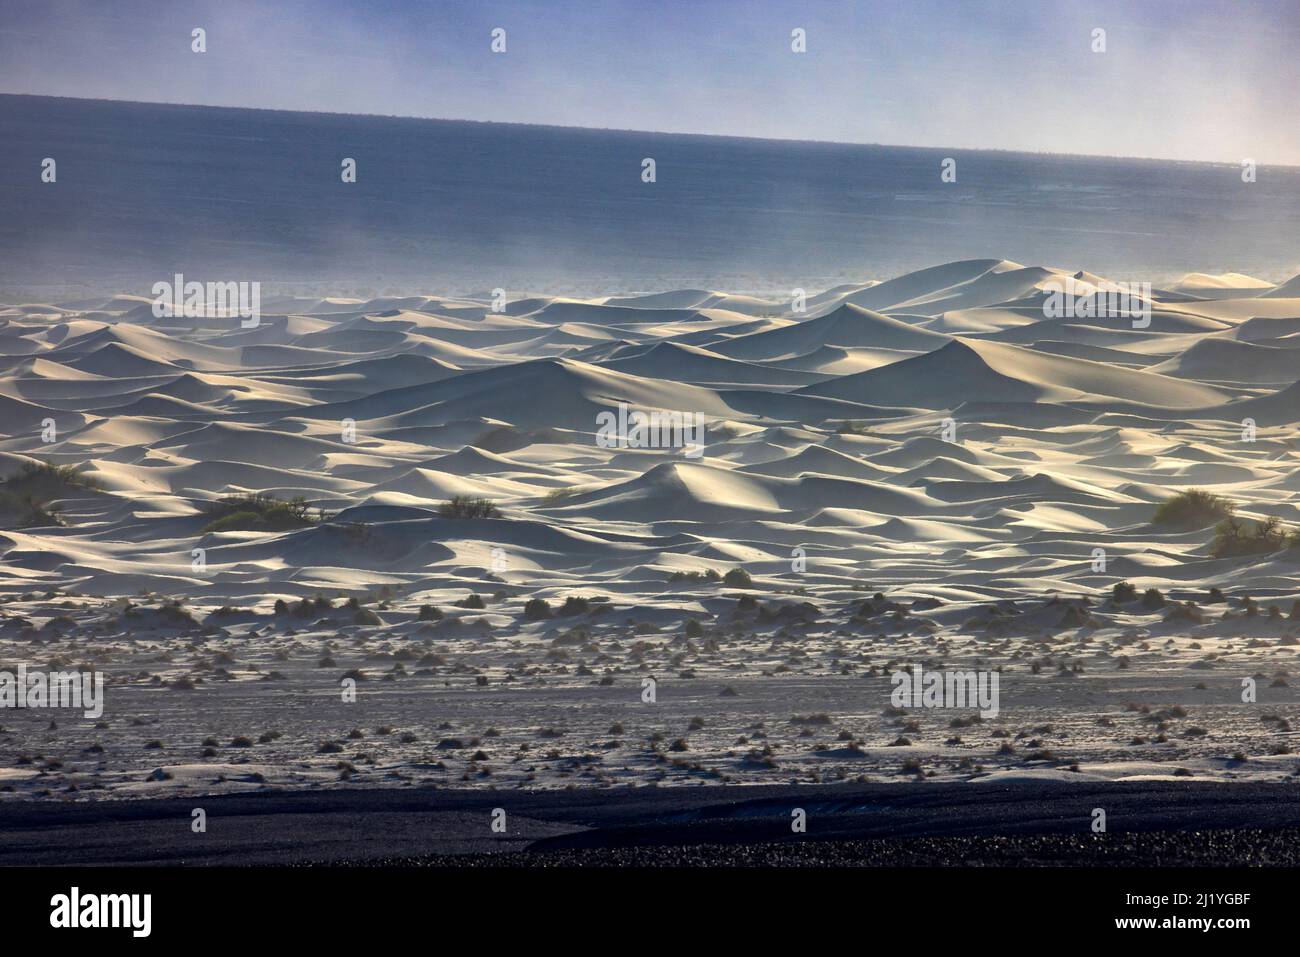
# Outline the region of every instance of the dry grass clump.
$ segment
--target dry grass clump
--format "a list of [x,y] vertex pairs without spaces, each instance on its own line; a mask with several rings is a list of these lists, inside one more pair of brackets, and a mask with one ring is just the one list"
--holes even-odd
[[1300,530],[1287,529],[1277,516],[1271,516],[1264,521],[1249,523],[1233,517],[1226,518],[1216,526],[1215,535],[1210,545],[1210,553],[1214,558],[1235,557],[1250,555],[1269,554],[1291,548],[1300,547]]

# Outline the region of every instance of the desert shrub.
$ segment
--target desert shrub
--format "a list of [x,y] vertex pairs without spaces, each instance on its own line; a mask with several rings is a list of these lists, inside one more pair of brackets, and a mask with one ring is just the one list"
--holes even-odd
[[7,491],[22,495],[31,495],[44,499],[60,497],[75,489],[100,490],[103,486],[98,481],[80,474],[76,466],[54,464],[43,461],[23,462],[17,472],[5,478],[0,484]]
[[285,531],[309,526],[328,520],[330,516],[324,510],[314,509],[300,496],[284,502],[267,493],[251,493],[222,497],[203,506],[203,511],[209,520],[201,532],[208,533],[238,530],[267,531]]
[[311,618],[331,609],[332,605],[328,599],[318,595],[315,599],[307,598],[302,599],[297,605],[293,606],[291,612],[295,617],[306,618]]
[[753,581],[749,574],[742,568],[736,568],[727,572],[723,579],[723,584],[729,587],[744,588],[749,588],[753,587]]
[[1300,546],[1300,532],[1286,529],[1277,516],[1271,516],[1262,522],[1248,523],[1234,517],[1227,518],[1216,526],[1215,535],[1209,547],[1213,557],[1220,558],[1273,553],[1287,548]]
[[1156,509],[1152,520],[1154,524],[1191,528],[1201,528],[1228,518],[1235,512],[1235,505],[1228,499],[1200,489],[1189,489],[1176,495],[1160,504]]
[[715,569],[708,569],[703,572],[695,571],[680,571],[672,573],[667,580],[670,582],[718,582],[723,578]]
[[590,613],[591,609],[590,601],[586,598],[578,596],[567,596],[564,603],[557,613],[562,616],[570,616]]
[[439,506],[439,513],[443,518],[458,519],[501,518],[501,512],[491,500],[484,498],[473,498],[469,496],[456,496]]
[[458,607],[470,609],[483,609],[486,607],[483,598],[476,593],[471,593],[469,596],[454,603]]
[[1154,610],[1164,607],[1166,602],[1163,596],[1159,590],[1154,588],[1150,588],[1144,594],[1142,598],[1142,605],[1145,609]]
[[1118,604],[1125,604],[1136,600],[1138,596],[1136,587],[1125,580],[1114,585],[1112,591],[1112,597],[1114,602]]
[[17,529],[61,525],[60,508],[51,500],[66,497],[77,489],[102,489],[100,482],[79,474],[75,466],[35,461],[22,463],[17,472],[0,481],[0,528]]
[[420,607],[419,611],[418,620],[423,621],[435,621],[443,618],[443,614],[437,607],[426,604]]
[[538,597],[530,599],[525,603],[524,610],[524,616],[526,620],[534,621],[548,619],[553,616],[553,612],[548,602],[544,599]]

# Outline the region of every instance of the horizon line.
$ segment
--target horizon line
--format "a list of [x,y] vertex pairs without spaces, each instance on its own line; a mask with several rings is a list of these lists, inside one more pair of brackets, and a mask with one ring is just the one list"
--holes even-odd
[[[221,110],[243,110],[263,112],[437,122],[460,122],[502,126],[524,126],[544,129],[617,133],[634,133],[655,136],[678,136],[780,143],[943,151],[947,150],[984,153],[1006,153],[1030,156],[1075,157],[1086,159],[1127,160],[1148,163],[1178,163],[1182,164],[1239,166],[1242,160],[1194,159],[1174,159],[1169,157],[1087,153],[990,147],[932,146],[914,144],[760,136],[692,131],[650,130],[626,127],[594,127],[507,120],[480,120],[467,118],[357,112],[333,110],[311,110],[224,104],[122,99],[117,98],[74,96],[40,93],[17,93],[0,90],[0,96],[24,97],[145,106],[163,106]],[[1256,165],[1287,169],[1300,169],[1300,164],[1266,162],[1255,160]]]

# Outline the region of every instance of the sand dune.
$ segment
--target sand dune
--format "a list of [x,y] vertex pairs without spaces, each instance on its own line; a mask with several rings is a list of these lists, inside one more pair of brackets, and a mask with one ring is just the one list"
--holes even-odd
[[789,326],[727,340],[714,346],[713,351],[732,358],[761,360],[803,355],[826,346],[883,348],[911,350],[933,349],[944,341],[939,335],[847,302],[826,315]]
[[950,409],[972,398],[998,402],[1057,401],[1082,398],[1088,394],[1120,398],[1169,407],[1193,407],[1224,396],[1212,388],[1185,383],[1152,373],[1111,366],[1089,360],[1038,353],[1007,344],[959,338],[940,349],[881,368],[801,389],[801,394],[820,395],[879,405],[891,399],[922,408]]
[[718,384],[761,384],[790,387],[821,381],[826,376],[765,365],[734,360],[705,349],[669,342],[653,346],[639,355],[618,359],[605,363],[607,368],[642,376],[673,381]]
[[[14,785],[24,794],[50,783],[96,780],[107,794],[128,793],[162,760],[180,791],[198,786],[192,749],[153,758],[139,737],[180,738],[178,695],[229,717],[283,685],[325,700],[343,669],[356,669],[410,725],[427,724],[430,693],[454,695],[478,716],[433,739],[371,738],[344,778],[320,739],[342,737],[359,720],[271,711],[287,736],[258,744],[270,784],[392,783],[413,776],[474,787],[489,760],[499,787],[560,787],[589,772],[595,781],[689,780],[712,772],[746,782],[809,771],[896,778],[899,757],[915,754],[940,776],[981,779],[1020,766],[986,732],[1052,724],[1073,761],[1102,766],[1133,744],[1096,730],[1097,701],[1120,723],[1124,696],[1188,700],[1215,733],[1150,747],[1205,776],[1230,774],[1218,753],[1273,733],[1209,711],[1212,694],[1232,700],[1239,674],[1294,666],[1295,551],[1222,554],[1212,526],[1156,525],[1155,507],[1176,491],[1200,487],[1232,499],[1242,518],[1299,524],[1300,297],[1244,274],[1195,274],[1151,294],[1149,327],[1114,318],[1062,321],[1043,314],[1049,282],[1091,295],[1106,279],[1084,271],[990,259],[953,262],[882,281],[865,278],[809,294],[805,313],[783,298],[698,288],[580,298],[520,293],[500,312],[483,296],[276,296],[265,326],[155,320],[142,297],[112,293],[1,308],[0,479],[45,462],[80,470],[55,479],[39,514],[11,495],[0,511],[0,653],[94,656],[125,700],[170,702],[152,725],[111,727],[105,758],[42,743],[64,763]],[[923,722],[894,748],[900,729],[862,694],[899,660],[996,661],[1020,722],[962,731]],[[633,684],[652,672],[706,721],[689,734],[693,770],[642,739],[607,732]],[[778,709],[858,714],[848,747],[833,748],[772,717]],[[608,438],[602,422],[652,412],[666,428]],[[772,754],[733,745],[761,717]],[[1112,589],[1124,579],[1162,603],[1113,602]],[[437,743],[455,734],[477,739],[485,759]],[[272,511],[257,495],[304,500],[293,517]],[[522,757],[540,737],[554,738],[557,758]],[[491,502],[476,516],[449,507],[456,496]],[[727,691],[749,717],[708,710]],[[1249,614],[1246,595],[1279,613]]]
[[1292,383],[1300,373],[1300,343],[1291,348],[1286,348],[1259,344],[1246,341],[1206,338],[1198,342],[1180,355],[1163,363],[1149,367],[1148,371],[1181,377],[1203,380],[1241,383],[1245,385],[1269,383]]

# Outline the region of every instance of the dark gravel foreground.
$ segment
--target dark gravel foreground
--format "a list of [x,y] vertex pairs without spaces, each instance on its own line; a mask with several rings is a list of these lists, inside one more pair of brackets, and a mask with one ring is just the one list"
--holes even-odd
[[[1294,866],[1300,863],[1300,788],[1289,784],[1247,783],[1018,783],[652,787],[529,792],[425,789],[286,792],[92,803],[0,802],[0,865],[131,865],[644,866]],[[207,812],[207,833],[191,831],[191,813],[198,806]],[[1090,827],[1095,808],[1106,810],[1107,833],[1094,835]],[[490,824],[496,808],[506,813],[506,833],[494,833]],[[791,831],[792,810],[804,810],[807,832]]]
[[592,848],[561,850],[531,850],[507,856],[488,854],[450,855],[332,863],[404,867],[907,867],[1220,867],[1231,866],[1300,867],[1300,827],[1270,831],[1255,829],[1186,832],[1164,831],[1124,835],[1063,835],[938,837],[903,840],[859,840]]

